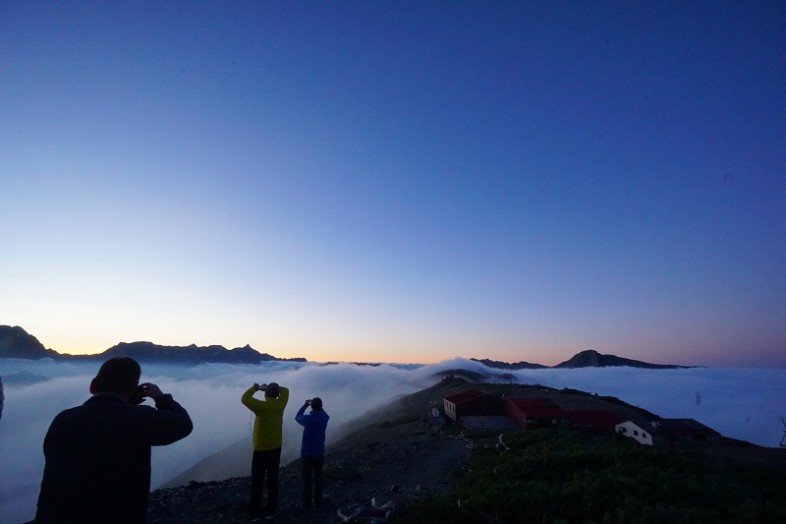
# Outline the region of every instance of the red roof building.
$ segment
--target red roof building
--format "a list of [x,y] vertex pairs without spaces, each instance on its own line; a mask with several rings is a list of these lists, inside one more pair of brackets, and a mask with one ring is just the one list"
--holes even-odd
[[567,425],[567,416],[564,410],[549,399],[515,398],[507,398],[505,404],[505,412],[514,419],[521,428],[526,429],[547,428],[562,427]]
[[496,416],[504,414],[501,399],[475,390],[468,390],[445,397],[443,400],[444,411],[446,416],[454,421],[458,421],[461,416]]

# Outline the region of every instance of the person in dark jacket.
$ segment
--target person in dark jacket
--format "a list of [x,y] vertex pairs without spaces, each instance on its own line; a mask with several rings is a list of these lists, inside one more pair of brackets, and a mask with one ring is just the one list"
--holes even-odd
[[[151,446],[167,445],[186,437],[193,429],[189,414],[168,394],[164,394],[157,385],[149,383],[139,384],[142,369],[135,360],[126,357],[110,359],[103,363],[90,385],[91,398],[80,406],[64,410],[55,417],[44,439],[45,464],[35,519],[36,524],[64,523],[75,524],[141,524],[146,522],[148,493],[150,488],[150,466]],[[156,407],[140,405],[146,396],[154,400]]]
[[[302,494],[302,505],[307,508],[313,505],[319,505],[322,498],[322,471],[324,462],[325,446],[325,434],[329,416],[323,409],[323,401],[318,397],[306,401],[296,414],[295,420],[304,427],[301,444],[301,461],[303,485]],[[305,413],[306,408],[310,406],[311,410],[310,414]]]

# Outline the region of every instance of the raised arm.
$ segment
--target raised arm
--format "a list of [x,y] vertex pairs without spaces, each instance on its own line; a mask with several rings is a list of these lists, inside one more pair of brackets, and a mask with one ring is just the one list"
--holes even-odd
[[165,445],[170,444],[188,436],[193,429],[193,424],[187,411],[177,402],[173,399],[172,395],[162,393],[158,386],[152,384],[148,384],[146,395],[153,399],[156,407],[142,406],[137,407],[139,415],[138,427],[150,445]]

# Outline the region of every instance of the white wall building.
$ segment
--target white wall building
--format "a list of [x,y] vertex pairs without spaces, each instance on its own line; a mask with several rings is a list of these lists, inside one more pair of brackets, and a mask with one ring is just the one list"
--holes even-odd
[[[633,421],[629,420],[615,425],[615,431],[620,434],[632,438],[640,443],[639,444],[653,446],[653,437],[651,431],[643,429],[640,425]],[[648,426],[658,424],[653,422],[648,424],[644,423],[641,425]]]

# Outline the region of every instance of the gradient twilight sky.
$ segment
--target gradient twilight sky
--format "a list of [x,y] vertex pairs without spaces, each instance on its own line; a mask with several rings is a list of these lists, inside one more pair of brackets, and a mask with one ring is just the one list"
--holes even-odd
[[20,325],[57,352],[98,353],[121,341],[147,340],[166,345],[249,345],[279,357],[429,363],[457,356],[556,364],[587,348],[651,362],[693,365],[786,367],[786,7],[783,2],[300,2],[4,1],[0,14],[0,324]]

